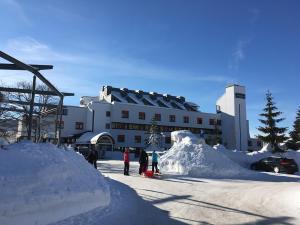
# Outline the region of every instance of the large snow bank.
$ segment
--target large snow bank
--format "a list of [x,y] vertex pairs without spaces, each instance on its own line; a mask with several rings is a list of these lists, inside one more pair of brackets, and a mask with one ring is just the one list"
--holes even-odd
[[[264,158],[276,155],[294,159],[300,168],[300,151],[288,150],[282,153],[280,153],[272,154],[272,148],[270,148],[270,145],[265,145],[260,151],[250,152],[250,153],[234,150],[230,150],[226,149],[223,145],[219,145],[214,146],[214,149],[224,154],[233,161],[240,165],[242,167],[246,168],[250,168],[250,165],[254,162],[258,161]],[[300,172],[296,173],[300,175]]]
[[24,225],[31,224],[35,225],[52,223],[71,216],[85,212],[97,207],[105,207],[109,205],[110,201],[110,191],[104,177],[88,163],[83,157],[72,150],[62,150],[51,144],[34,144],[30,142],[22,142],[17,144],[9,145],[4,149],[0,149],[0,224],[20,224]]
[[237,164],[226,156],[215,149],[206,144],[204,140],[198,138],[194,135],[188,131],[177,131],[172,133],[172,139],[174,143],[170,150],[161,157],[160,164],[161,172],[171,174],[187,175],[197,177],[233,177],[237,175],[246,174],[249,172]]
[[250,168],[251,163],[252,163],[261,159],[265,157],[268,157],[272,155],[272,153],[264,149],[261,151],[248,153],[243,151],[234,150],[230,150],[226,149],[223,145],[217,144],[219,145],[215,145],[213,148],[220,152],[224,154],[233,161],[245,168]]

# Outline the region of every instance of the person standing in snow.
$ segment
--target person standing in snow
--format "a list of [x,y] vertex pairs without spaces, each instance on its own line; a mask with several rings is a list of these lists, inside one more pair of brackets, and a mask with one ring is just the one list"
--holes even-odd
[[87,159],[87,161],[93,165],[94,165],[95,169],[97,169],[97,164],[98,154],[95,149],[91,149],[89,152],[89,153],[86,159]]
[[152,155],[152,172],[154,172],[154,167],[155,169],[155,173],[159,173],[158,164],[158,155],[155,150],[153,150]]
[[123,155],[124,159],[124,175],[130,176],[129,175],[129,150],[127,147],[124,152],[124,157]]
[[148,156],[146,152],[144,151],[146,150],[141,150],[140,155],[139,161],[140,165],[139,172],[140,176],[141,174],[146,172],[147,171],[148,163]]

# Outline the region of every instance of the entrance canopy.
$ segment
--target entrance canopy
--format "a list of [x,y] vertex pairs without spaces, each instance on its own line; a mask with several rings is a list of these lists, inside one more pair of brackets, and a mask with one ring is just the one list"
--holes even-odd
[[86,132],[77,140],[75,144],[105,144],[112,145],[114,144],[114,140],[111,134],[107,132],[96,133],[94,132]]

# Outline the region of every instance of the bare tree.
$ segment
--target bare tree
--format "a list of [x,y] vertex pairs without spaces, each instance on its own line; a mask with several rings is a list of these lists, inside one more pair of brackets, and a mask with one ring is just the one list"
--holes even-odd
[[6,142],[10,143],[11,141],[11,140],[15,139],[16,134],[17,130],[17,123],[15,119],[14,118],[14,114],[8,110],[6,109],[8,108],[6,103],[3,101],[7,98],[6,97],[5,93],[1,93],[0,91],[0,137],[7,141]]
[[[35,94],[34,102],[40,104],[33,107],[34,115],[33,123],[35,131],[35,141],[39,141],[41,137],[41,124],[41,120],[45,119],[47,116],[52,115],[55,110],[58,103],[58,98],[54,96],[50,95],[40,94]],[[28,132],[30,120],[30,109],[31,93],[25,93],[11,92],[6,95],[10,102],[13,102],[13,105],[23,110],[20,112],[13,112],[13,117],[20,119]],[[21,81],[16,84],[16,88],[30,90],[32,89],[32,83],[25,81]],[[36,86],[36,90],[41,91],[51,91],[46,85],[40,84]],[[52,114],[48,112],[52,109]],[[55,119],[53,119],[52,123],[55,123]]]

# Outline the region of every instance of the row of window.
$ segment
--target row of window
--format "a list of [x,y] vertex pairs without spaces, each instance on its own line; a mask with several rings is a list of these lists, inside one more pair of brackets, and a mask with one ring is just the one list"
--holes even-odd
[[[84,123],[82,122],[75,122],[75,129],[78,130],[83,130],[84,126]],[[56,121],[56,124],[58,128],[63,129],[64,129],[64,121]]]
[[[209,119],[209,125],[221,125],[221,120]],[[129,111],[127,110],[122,110],[121,113],[121,118],[129,118]],[[146,118],[146,113],[144,112],[139,112],[138,114],[138,118],[141,120],[145,120]],[[162,114],[156,113],[154,115],[154,120],[157,121],[161,121],[161,115]],[[174,115],[169,115],[169,122],[176,122],[176,116]],[[190,117],[188,116],[183,116],[183,123],[190,123]],[[203,119],[200,117],[198,117],[196,121],[197,124],[201,124],[203,123]],[[107,117],[110,117],[110,111],[107,111],[106,114]]]
[[[167,126],[157,125],[157,128],[159,132],[170,132],[178,130],[189,130],[193,133],[199,134],[202,132],[205,134],[216,134],[216,131],[213,129],[205,129],[199,128],[183,127]],[[105,125],[107,126],[105,127],[111,127],[112,129],[131,130],[149,131],[151,126],[152,125],[147,124],[143,124],[125,123],[114,122],[110,124]],[[218,134],[221,134],[221,132],[222,131],[218,130]]]
[[[117,142],[122,143],[126,142],[125,141],[125,135],[118,135],[117,138]],[[142,143],[142,137],[138,135],[137,135],[135,136],[134,137],[134,142],[138,144]],[[165,144],[171,144],[171,137],[164,137],[164,140]]]

